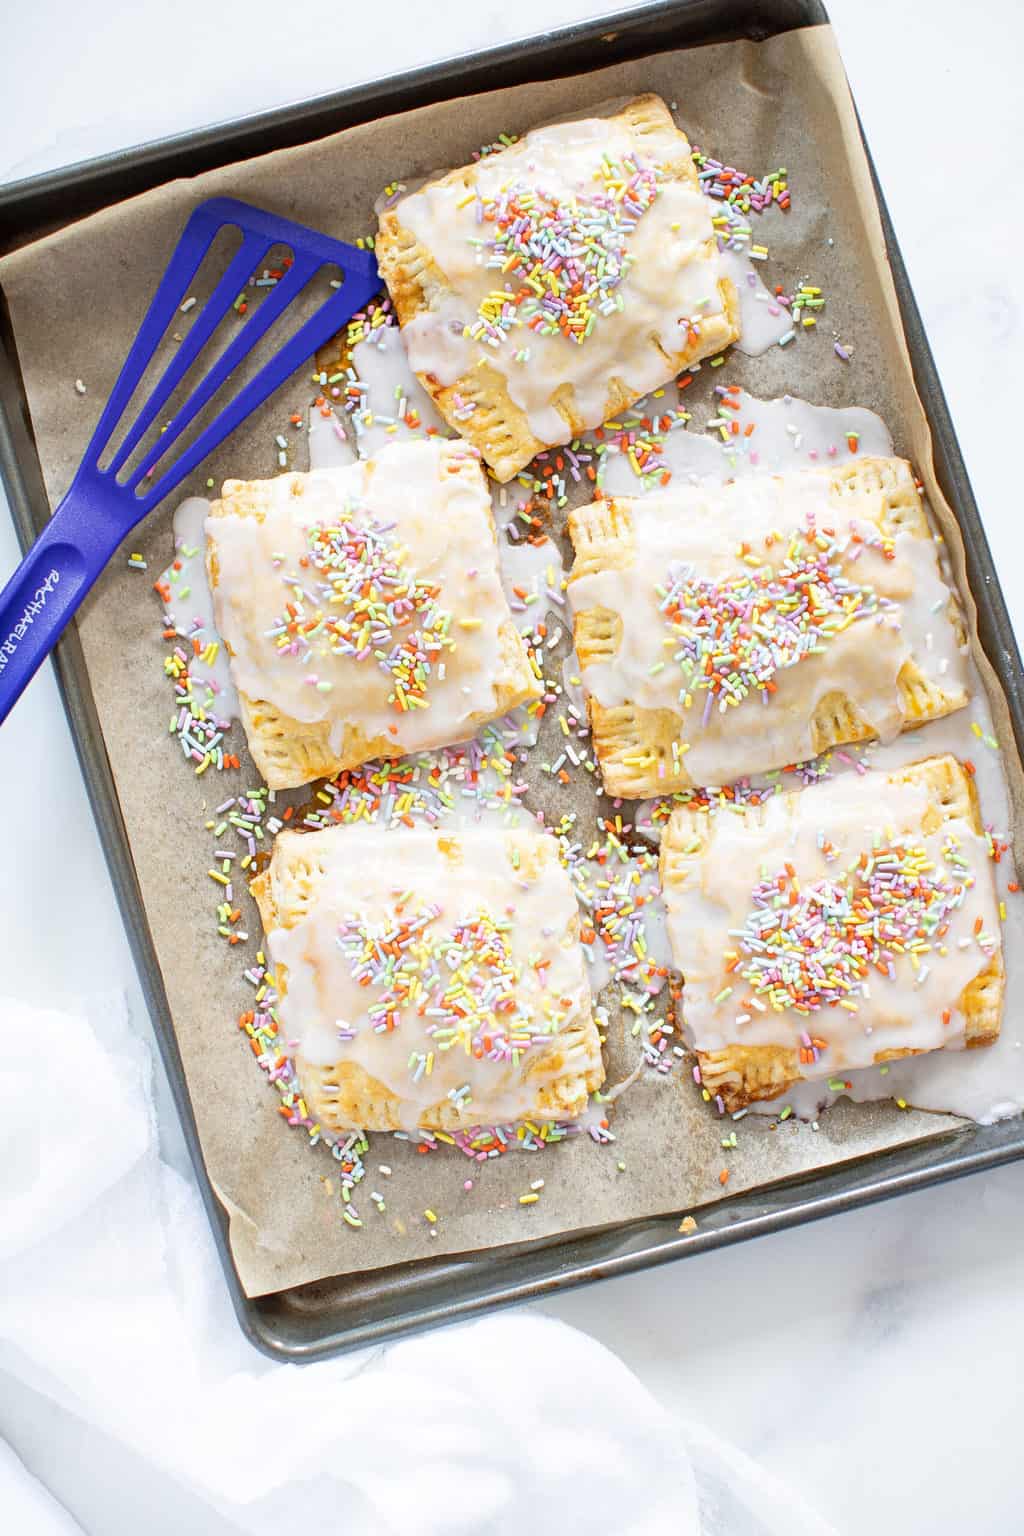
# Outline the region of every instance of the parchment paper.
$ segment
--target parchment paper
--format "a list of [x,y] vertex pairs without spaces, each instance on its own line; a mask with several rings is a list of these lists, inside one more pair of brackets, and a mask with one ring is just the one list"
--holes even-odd
[[[612,98],[652,89],[674,104],[692,143],[756,174],[784,164],[793,190],[793,211],[769,216],[754,232],[771,247],[767,281],[817,283],[829,296],[818,334],[754,360],[733,356],[725,375],[763,398],[790,392],[822,404],[871,406],[890,424],[897,451],[913,458],[946,536],[973,630],[974,605],[965,589],[962,542],[933,477],[929,431],[913,383],[865,160],[843,71],[829,29],[815,28],[770,39],[669,53],[553,83],[538,83],[464,99],[357,127],[319,142],[167,185],[58,232],[0,262],[48,492],[54,505],[67,486],[187,214],[198,200],[218,193],[238,196],[350,241],[373,229],[373,201],[386,182],[465,162],[477,145]],[[616,1107],[612,1149],[580,1137],[538,1157],[514,1154],[476,1168],[453,1150],[424,1157],[390,1138],[377,1138],[368,1158],[374,1188],[378,1162],[391,1164],[386,1216],[377,1219],[367,1199],[364,1229],[353,1232],[339,1219],[336,1164],[286,1127],[234,1024],[252,996],[241,979],[242,945],[231,951],[213,931],[204,812],[237,789],[224,777],[193,778],[166,732],[170,698],[160,665],[159,610],[148,582],[117,558],[99,583],[79,621],[82,644],[179,1041],[207,1168],[231,1219],[231,1248],[243,1286],[253,1296],[323,1277],[449,1252],[462,1252],[670,1211],[688,1212],[720,1196],[721,1136],[731,1127],[702,1106],[688,1078],[641,1080]],[[730,1158],[730,1193],[945,1130],[957,1123],[948,1117],[842,1103],[824,1115],[816,1135],[805,1126],[744,1121],[742,1156]],[[274,432],[310,399],[307,369],[234,437],[182,492],[199,491],[207,476],[254,478],[277,471]],[[170,559],[172,500],[127,540],[157,574]],[[1005,702],[976,643],[1001,741],[1013,741]],[[610,1081],[632,1059],[613,1020]],[[524,1209],[517,1199],[538,1175],[546,1179],[542,1200]],[[856,350],[848,367],[832,354],[832,327]],[[566,790],[563,809],[590,802],[593,792],[585,783]],[[1007,753],[1014,810],[1024,791],[1017,759]],[[686,401],[708,392],[717,377],[705,368]],[[431,1237],[423,1208],[438,1212],[437,1237]],[[533,805],[554,806],[550,780]]]

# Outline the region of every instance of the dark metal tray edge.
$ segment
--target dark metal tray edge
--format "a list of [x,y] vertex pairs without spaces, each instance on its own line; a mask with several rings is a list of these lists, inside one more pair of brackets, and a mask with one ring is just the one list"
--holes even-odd
[[[678,1216],[631,1222],[623,1228],[573,1234],[512,1250],[403,1265],[376,1275],[367,1295],[339,1308],[337,1322],[305,1314],[286,1300],[316,1288],[251,1300],[245,1297],[230,1259],[226,1215],[207,1176],[170,1015],[77,634],[70,631],[53,658],[61,695],[159,1046],[240,1326],[253,1345],[272,1356],[308,1360],[575,1286],[776,1231],[1024,1157],[1024,1127],[1019,1120],[961,1130],[701,1208],[699,1231],[689,1237],[677,1234]],[[741,36],[759,39],[793,27],[828,21],[818,0],[784,0],[731,6],[728,0],[658,0],[657,4],[583,23],[334,95],[190,133],[0,188],[0,236],[64,222],[169,178],[320,135],[354,121],[446,96],[552,73],[570,74],[644,52]],[[917,385],[933,428],[936,474],[959,519],[965,542],[969,583],[979,602],[979,636],[1007,696],[1018,750],[1024,750],[1024,708],[1019,651],[926,337],[873,166],[872,177]],[[22,547],[30,545],[48,512],[9,328],[0,314],[0,468]],[[579,50],[600,45],[601,55],[581,63]]]

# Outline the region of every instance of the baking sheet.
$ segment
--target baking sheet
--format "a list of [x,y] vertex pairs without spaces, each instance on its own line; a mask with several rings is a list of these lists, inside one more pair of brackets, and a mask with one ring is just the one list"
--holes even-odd
[[[705,150],[757,172],[785,163],[794,191],[794,210],[756,230],[772,247],[768,277],[820,283],[829,293],[828,319],[856,349],[848,369],[833,357],[828,332],[756,360],[734,357],[722,374],[764,397],[789,391],[826,404],[869,403],[889,422],[898,450],[913,457],[949,538],[957,576],[962,578],[962,549],[932,478],[927,426],[912,384],[859,135],[830,33],[822,28],[772,39],[662,55],[563,82],[526,86],[430,108],[168,187],[111,209],[5,260],[2,269],[48,489],[54,503],[65,489],[168,253],[193,202],[217,192],[235,194],[350,240],[372,228],[372,205],[383,183],[463,161],[474,146],[611,97],[652,89],[679,103],[678,120]],[[721,1126],[684,1081],[644,1081],[628,1092],[614,1120],[616,1146],[602,1149],[581,1138],[539,1158],[511,1156],[476,1171],[472,1199],[461,1193],[468,1166],[458,1153],[426,1157],[379,1137],[371,1161],[392,1164],[387,1217],[354,1233],[340,1222],[330,1159],[313,1155],[274,1113],[275,1102],[240,1042],[233,1020],[248,1001],[237,950],[229,952],[210,927],[204,812],[235,788],[188,774],[164,737],[168,711],[155,602],[146,581],[116,561],[87,606],[79,629],[182,1052],[208,1169],[231,1215],[231,1247],[245,1290],[253,1296],[311,1279],[446,1252],[458,1252],[670,1210],[689,1210],[720,1195]],[[874,1106],[830,1110],[816,1135],[801,1126],[745,1131],[743,1157],[731,1160],[730,1192],[943,1130],[953,1121]],[[274,473],[276,424],[309,399],[308,383],[297,376],[295,387],[243,428],[203,471],[217,479]],[[129,539],[154,571],[162,569],[170,551],[169,507]],[[524,1211],[517,1199],[536,1175],[546,1180],[543,1200]],[[1004,700],[992,698],[999,739],[1012,741]],[[442,1217],[432,1238],[421,1214],[427,1205]],[[1012,760],[1011,792],[1020,803],[1020,767]],[[76,376],[88,383],[84,397],[73,390]]]

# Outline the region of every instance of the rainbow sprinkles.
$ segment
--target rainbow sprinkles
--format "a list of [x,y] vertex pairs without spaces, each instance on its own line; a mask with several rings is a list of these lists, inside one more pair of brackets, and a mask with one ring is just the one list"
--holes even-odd
[[[704,724],[714,704],[723,711],[757,691],[767,700],[776,691],[775,674],[823,651],[831,639],[851,624],[894,604],[848,577],[839,561],[841,546],[812,525],[792,538],[783,564],[777,569],[768,564],[760,566],[749,550],[744,557],[755,567],[749,572],[717,582],[697,574],[692,564],[673,564],[667,585],[656,585],[660,613],[678,645],[672,656],[684,675],[681,697],[686,708],[691,706],[693,693],[705,692]],[[860,544],[866,540],[891,556],[892,541],[877,533],[867,536],[853,528],[852,535]]]
[[656,168],[641,163],[635,154],[617,163],[605,152],[593,174],[602,189],[585,197],[560,200],[519,181],[490,198],[474,192],[472,200],[478,222],[494,224],[493,236],[479,242],[486,266],[499,269],[512,286],[493,291],[480,301],[476,320],[467,327],[467,335],[492,347],[501,344],[518,327],[549,336],[557,333],[579,346],[589,338],[599,318],[624,308],[619,289],[633,262],[627,241],[658,196],[659,180]]
[[998,911],[987,846],[969,776],[953,756],[940,756],[887,772],[876,770],[770,799],[761,807],[724,820],[682,808],[674,812],[664,836],[661,857],[674,962],[683,979],[681,1006],[687,1037],[697,1052],[700,1082],[730,1110],[779,1095],[801,1079],[835,1075],[921,1053],[990,1045],[999,1035],[1004,979]]
[[[535,1037],[529,1016],[518,1003],[516,991],[521,972],[509,952],[506,936],[512,925],[509,918],[500,923],[483,907],[455,925],[450,934],[426,932],[442,914],[441,906],[433,904],[373,925],[353,918],[338,924],[338,941],[358,985],[376,989],[377,996],[367,1009],[368,1023],[378,1032],[399,1028],[401,1009],[415,1002],[417,1014],[430,1021],[424,1025],[432,1050],[413,1052],[408,1061],[415,1078],[431,1070],[434,1051],[464,1050],[479,1059],[510,1060],[516,1065]],[[466,1086],[451,1090],[451,1096],[460,1103],[469,1090]],[[352,1038],[353,1032],[347,1025],[338,1038]]]
[[554,838],[533,828],[503,829],[483,824],[458,830],[409,829],[390,835],[373,825],[278,836],[269,866],[253,884],[275,966],[279,1017],[293,1045],[297,1074],[320,1120],[336,1133],[359,1129],[451,1131],[523,1119],[577,1119],[605,1077],[581,946],[577,905]]
[[[436,670],[443,679],[443,653],[456,645],[450,633],[453,615],[439,604],[440,588],[436,583],[425,583],[404,569],[403,553],[394,543],[395,522],[385,523],[376,518],[359,518],[350,510],[336,525],[315,524],[306,530],[307,553],[299,559],[310,571],[310,577],[293,570],[282,577],[289,596],[284,613],[276,617],[267,634],[279,652],[306,667],[319,656],[348,656],[359,662],[373,660],[393,681],[387,702],[398,711],[425,706],[431,674]],[[335,684],[311,672],[305,683],[321,692],[329,692]],[[311,589],[310,580],[314,572],[318,583]]]
[[[957,838],[949,837],[943,847],[943,868],[937,869],[922,844],[899,842],[865,851],[841,875],[802,883],[791,864],[758,882],[752,893],[752,909],[737,936],[739,949],[726,951],[726,958],[753,990],[745,1005],[754,1006],[755,997],[777,1012],[790,1008],[807,1015],[835,1005],[854,1013],[867,995],[871,973],[893,981],[900,956],[919,971],[947,933],[950,917],[975,881],[970,865],[960,853]],[[983,952],[992,950],[996,939],[979,931],[976,939]],[[826,842],[822,847],[825,858],[837,856]],[[739,1015],[738,1024],[749,1022],[749,1016]]]
[[484,724],[539,696],[542,690],[500,584],[492,511],[477,455],[460,442],[437,439],[391,444],[386,452],[353,464],[252,482],[228,481],[207,522],[207,559],[217,623],[228,649],[250,752],[270,788],[293,788],[371,760],[465,740]]
[[413,370],[444,419],[477,447],[497,479],[509,481],[545,448],[567,444],[698,361],[721,351],[739,335],[738,296],[720,258],[708,199],[702,194],[687,140],[657,96],[637,96],[610,117],[588,117],[532,130],[525,138],[459,169],[436,177],[381,211],[376,250]]
[[[676,968],[663,935],[657,839],[677,854],[680,820],[699,838],[775,815],[789,784],[841,786],[870,777],[859,749],[800,762],[782,744],[765,779],[739,773],[656,775],[639,790],[615,781],[591,744],[585,710],[544,674],[561,639],[567,588],[548,538],[586,491],[596,524],[635,490],[634,527],[647,537],[639,494],[685,480],[781,466],[775,439],[784,431],[785,467],[884,454],[854,423],[825,447],[788,400],[767,406],[698,369],[722,367],[736,321],[718,276],[767,259],[750,217],[791,207],[785,168],[755,178],[697,150],[642,97],[633,119],[590,120],[571,129],[565,155],[555,128],[495,141],[468,167],[412,193],[395,180],[382,203],[381,265],[392,287],[317,359],[315,407],[361,456],[357,467],[228,484],[212,522],[246,519],[260,559],[231,548],[238,529],[211,529],[211,572],[220,612],[188,619],[190,542],[160,578],[176,738],[196,773],[237,768],[229,708],[214,667],[231,650],[250,747],[270,786],[227,795],[209,818],[217,933],[232,948],[249,940],[240,882],[252,874],[264,908],[273,841],[312,861],[320,839],[355,835],[322,909],[282,900],[264,911],[265,942],[243,972],[254,993],[238,1024],[288,1123],[330,1150],[341,1177],[341,1218],[354,1229],[365,1220],[370,1131],[387,1131],[422,1154],[453,1146],[477,1164],[581,1135],[612,1144],[600,1049],[608,1022],[658,1080],[691,1063],[705,1098],[738,1115],[765,1089],[743,1053],[764,1045],[764,1019],[785,1021],[786,1085],[802,1076],[832,1080],[892,1045],[875,1019],[880,999],[910,990],[929,1018],[925,1050],[940,1050],[965,1032],[959,995],[933,1008],[936,978],[974,968],[975,979],[999,961],[999,923],[986,901],[985,859],[1005,846],[966,823],[941,833],[880,822],[870,847],[851,850],[823,812],[806,862],[772,848],[754,862],[734,850],[719,861],[747,881],[719,938],[709,999],[690,955]],[[654,644],[640,684],[703,720],[701,751],[748,700],[759,754],[787,708],[785,695],[859,643],[895,674],[920,621],[936,668],[956,642],[930,544],[912,551],[882,519],[848,521],[845,508],[727,538],[724,565],[664,549],[640,571]],[[523,948],[515,901],[484,899],[473,881],[497,863],[494,842],[525,830],[554,846],[565,955],[541,922]],[[429,563],[450,513],[433,507],[407,537],[417,493],[396,474],[382,505],[367,490],[398,452],[427,458],[459,487],[474,480],[476,527],[443,574]],[[408,834],[480,846],[465,872],[396,883],[388,868]],[[826,300],[810,278],[755,294],[792,335],[815,328]],[[407,285],[412,265],[394,243],[402,229],[443,272],[426,313]],[[552,550],[544,582],[496,574],[497,545]],[[656,260],[690,240],[701,259],[662,283]],[[500,463],[480,436],[496,410],[516,442]],[[657,378],[636,367],[635,327],[661,343]],[[572,778],[593,788],[595,815],[559,800]],[[684,432],[694,385],[715,439]],[[472,440],[502,479],[518,454],[514,487],[487,487]],[[910,617],[898,580],[907,563],[924,595]],[[295,751],[284,776],[259,754],[282,740]],[[601,796],[600,771],[612,793],[661,795],[631,809]],[[492,686],[515,638],[515,686]],[[671,290],[672,335],[659,331],[661,289]],[[422,1215],[435,1235],[445,1202],[432,1201]],[[566,658],[590,688],[590,657]],[[531,1209],[545,1183],[536,1179],[518,1203]],[[384,1214],[383,1184],[367,1200]],[[711,1058],[731,1053],[725,1077]],[[610,1008],[591,1012],[591,990]]]

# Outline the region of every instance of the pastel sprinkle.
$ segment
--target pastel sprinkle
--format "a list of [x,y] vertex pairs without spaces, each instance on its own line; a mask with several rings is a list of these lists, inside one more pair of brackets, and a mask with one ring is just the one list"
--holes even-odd
[[563,200],[519,181],[501,188],[495,197],[479,197],[480,216],[489,236],[481,243],[486,265],[503,273],[506,282],[485,296],[466,334],[488,346],[499,347],[513,331],[529,330],[546,335],[560,334],[573,344],[584,345],[599,318],[617,311],[621,303],[617,290],[633,264],[627,240],[659,194],[659,173],[630,155],[617,163],[605,155],[593,174],[598,184],[589,195]]
[[803,535],[795,537],[778,569],[765,560],[747,572],[716,582],[696,575],[691,565],[675,563],[670,570],[658,604],[665,624],[678,645],[672,656],[682,670],[681,700],[685,705],[695,693],[709,695],[703,706],[705,722],[713,705],[722,711],[743,701],[752,691],[768,697],[775,692],[774,675],[818,653],[824,645],[853,622],[877,612],[881,603],[871,588],[852,582],[842,570],[840,545],[817,535],[811,524]]
[[[806,1015],[837,1004],[855,1012],[871,971],[892,978],[896,958],[913,952],[916,961],[931,949],[931,940],[963,901],[968,883],[963,876],[937,871],[923,846],[895,841],[863,854],[835,876],[801,883],[789,865],[759,882],[753,892],[751,912],[735,935],[744,958],[738,973],[775,1012],[791,1009]],[[944,851],[947,865],[956,870],[958,844],[949,836]]]
[[[429,677],[445,651],[455,647],[449,632],[453,616],[438,604],[440,589],[404,572],[401,554],[390,536],[391,530],[374,517],[362,517],[352,510],[333,524],[316,524],[306,530],[308,571],[290,571],[282,577],[289,597],[283,612],[276,616],[267,632],[279,653],[293,658],[304,668],[320,659],[343,655],[378,666],[390,676],[394,685],[387,702],[399,713],[426,703]],[[314,669],[307,679],[313,687],[321,687]]]

